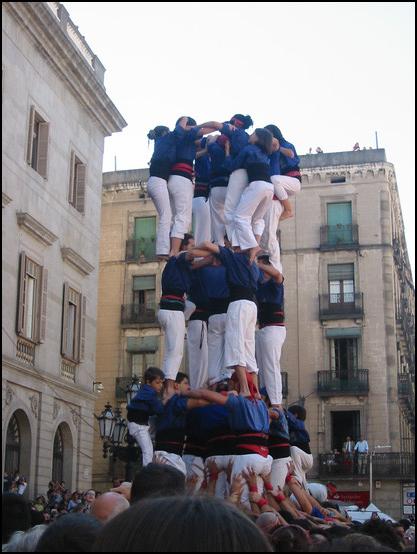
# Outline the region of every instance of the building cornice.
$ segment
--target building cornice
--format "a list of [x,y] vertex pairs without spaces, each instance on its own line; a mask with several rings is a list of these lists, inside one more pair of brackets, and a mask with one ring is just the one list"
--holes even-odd
[[[76,28],[68,17],[68,12],[60,5],[58,14],[66,14],[60,19],[47,2],[3,2],[2,6],[8,9],[11,14],[25,30],[38,49],[52,68],[53,68],[94,120],[98,123],[104,135],[109,136],[113,133],[121,130],[128,125],[107,94],[103,84],[99,79],[99,74],[95,74],[94,68],[88,62],[81,49],[83,42],[78,36]],[[74,39],[78,39],[78,48]],[[70,32],[74,38],[70,38]],[[97,58],[93,55],[93,61]]]
[[90,275],[95,268],[88,262],[76,252],[72,248],[66,247],[62,247],[61,250],[62,259],[66,262],[72,265],[78,272],[84,276]]
[[2,207],[5,208],[12,200],[13,199],[6,194],[7,193],[2,192]]
[[[87,391],[86,389],[79,386],[69,384],[68,382],[58,380],[38,369],[32,369],[27,366],[16,361],[4,355],[2,357],[2,367],[8,367],[19,372],[19,374],[23,374],[58,388],[69,392],[77,396],[79,396],[92,401],[96,401],[98,397],[96,394]],[[6,381],[11,382],[9,378]]]
[[17,220],[18,225],[28,232],[38,240],[44,244],[48,246],[52,245],[58,238],[58,237],[38,221],[29,214],[25,212],[16,212]]

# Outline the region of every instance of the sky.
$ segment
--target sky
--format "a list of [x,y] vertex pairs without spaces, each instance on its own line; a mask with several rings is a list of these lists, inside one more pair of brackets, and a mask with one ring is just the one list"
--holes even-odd
[[414,272],[415,254],[415,69],[415,5],[411,2],[243,2],[239,3],[219,2],[63,2],[72,19],[106,69],[105,80],[106,91],[129,125],[124,130],[106,139],[103,171],[109,171],[118,170],[147,167],[153,150],[146,137],[150,129],[162,124],[172,128],[179,115],[189,115],[200,123],[208,120],[225,121],[235,113],[251,114],[256,127],[275,122],[301,155],[320,145],[324,152],[347,151],[357,142],[363,147],[374,147],[377,130],[379,147],[385,148],[388,162],[394,163],[401,202],[409,256]]

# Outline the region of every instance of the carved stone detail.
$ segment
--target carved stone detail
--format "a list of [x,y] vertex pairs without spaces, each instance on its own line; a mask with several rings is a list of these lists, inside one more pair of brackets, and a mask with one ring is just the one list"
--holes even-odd
[[5,399],[6,405],[9,405],[12,401],[13,399],[14,391],[10,385],[8,384],[7,383],[6,390],[6,395]]
[[81,274],[85,276],[91,273],[94,269],[94,267],[71,248],[67,247],[61,248],[61,253],[63,260],[73,265],[76,270]]
[[56,400],[54,400],[53,409],[53,419],[55,420],[57,418],[61,407]]
[[41,242],[46,245],[51,245],[59,238],[49,230],[38,221],[26,212],[17,212],[17,221],[18,225],[22,227],[33,236]]
[[28,398],[30,399],[32,413],[34,414],[35,418],[39,418],[38,417],[39,399],[37,394],[34,394]]

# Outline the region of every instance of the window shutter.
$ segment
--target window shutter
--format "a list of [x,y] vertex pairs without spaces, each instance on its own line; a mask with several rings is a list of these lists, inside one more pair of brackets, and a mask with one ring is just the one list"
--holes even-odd
[[29,165],[31,165],[32,161],[33,136],[34,126],[35,115],[35,111],[34,106],[31,106],[30,111],[29,119],[28,140],[27,145],[26,160]]
[[39,140],[38,149],[37,170],[39,174],[46,178],[47,176],[47,158],[48,148],[49,128],[49,124],[44,122],[39,123]]
[[26,268],[26,256],[23,251],[20,255],[19,280],[18,289],[17,312],[17,321],[16,330],[17,334],[22,336],[24,335],[25,321],[25,308]]
[[46,330],[46,317],[47,295],[47,289],[48,273],[47,269],[43,268],[42,271],[41,292],[40,295],[41,299],[39,313],[39,342],[41,343],[45,342]]
[[75,207],[80,213],[84,213],[85,209],[85,188],[86,170],[86,166],[83,164],[76,164],[75,168],[76,172],[76,190]]
[[133,279],[133,290],[135,291],[146,290],[155,290],[155,275],[152,275],[148,276],[134,276]]
[[63,292],[63,299],[62,322],[62,329],[61,352],[63,356],[68,355],[68,346],[67,342],[68,332],[68,314],[69,292],[69,284],[65,281]]
[[79,361],[83,361],[85,357],[85,347],[86,325],[86,296],[82,295],[81,298],[80,314],[80,318],[79,351]]
[[328,277],[329,281],[354,280],[354,264],[332,264],[328,266]]
[[71,154],[70,163],[70,178],[69,187],[68,200],[70,204],[74,204],[74,182],[75,162],[75,154],[72,150]]

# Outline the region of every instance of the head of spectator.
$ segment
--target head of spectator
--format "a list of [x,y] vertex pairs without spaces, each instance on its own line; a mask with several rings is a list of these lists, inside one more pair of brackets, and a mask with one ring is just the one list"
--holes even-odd
[[405,518],[401,519],[398,522],[403,528],[405,532],[410,528],[411,524],[410,520]]
[[276,528],[276,527],[280,525],[280,521],[276,513],[272,512],[264,512],[257,517],[256,524],[259,529],[268,535],[272,533]]
[[31,508],[30,503],[21,496],[11,493],[6,493],[2,495],[2,545],[8,542],[12,534],[16,531],[25,531],[31,527]]
[[110,492],[114,492],[123,496],[126,500],[131,501],[131,493],[132,483],[127,481],[124,481],[118,486],[111,489],[110,488]]
[[287,525],[289,526],[279,528],[271,535],[270,540],[275,551],[282,552],[308,552],[311,544],[311,540],[307,531],[297,525]]
[[384,546],[372,537],[364,535],[360,533],[352,533],[342,538],[333,540],[331,543],[317,545],[311,550],[317,552],[384,552],[395,551],[387,546]]
[[299,405],[293,405],[288,408],[288,411],[294,415],[295,417],[301,421],[305,421],[307,413],[304,407]]
[[369,520],[361,527],[361,532],[374,538],[380,543],[397,551],[402,550],[403,546],[402,540],[395,530],[390,522],[384,521],[379,518]]
[[87,514],[74,514],[66,514],[58,518],[52,523],[49,524],[47,530],[42,534],[35,551],[38,552],[87,552],[91,551],[91,545],[93,544],[102,528],[102,524],[95,518]]
[[31,526],[40,525],[44,523],[45,521],[44,516],[44,512],[32,508],[31,511]]
[[195,241],[193,235],[189,233],[185,233],[184,237],[181,242],[180,249],[181,253],[183,251],[188,251],[192,249],[195,245]]
[[104,524],[111,519],[120,513],[129,508],[130,505],[127,499],[120,494],[113,492],[108,492],[103,494],[98,498],[96,498],[92,504],[91,511],[91,515],[95,517]]
[[131,490],[131,503],[153,496],[168,496],[181,495],[185,494],[186,488],[185,476],[182,472],[173,467],[167,465],[151,463],[139,470],[134,477]]
[[321,504],[327,501],[328,493],[327,488],[325,485],[318,483],[308,483],[307,487],[310,494],[312,496]]
[[183,497],[151,498],[135,504],[107,524],[102,530],[93,547],[92,552],[227,552],[273,552],[262,532],[242,513],[224,501],[211,497]]
[[84,502],[91,505],[94,501],[96,497],[96,492],[92,489],[91,489],[87,491],[84,496]]
[[8,543],[2,547],[2,552],[34,552],[41,537],[43,533],[47,528],[47,525],[42,524],[36,525],[26,531],[16,531],[11,537]]

